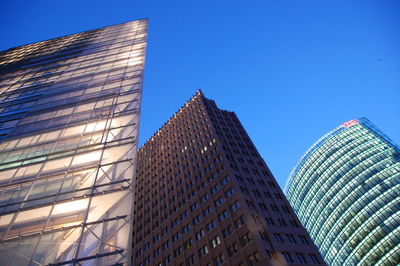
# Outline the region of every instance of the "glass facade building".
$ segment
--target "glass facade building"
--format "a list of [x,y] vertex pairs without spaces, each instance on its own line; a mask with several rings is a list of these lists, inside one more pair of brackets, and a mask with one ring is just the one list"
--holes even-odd
[[400,258],[400,151],[398,146],[380,131],[366,118],[348,121],[327,134],[320,139],[306,152],[292,171],[286,187],[286,194],[297,215],[310,234],[325,260],[330,265],[398,265]]
[[136,152],[147,29],[147,20],[143,19],[13,48],[0,53],[0,213],[0,265],[105,265],[130,263],[132,225],[133,191],[132,184],[136,167]]

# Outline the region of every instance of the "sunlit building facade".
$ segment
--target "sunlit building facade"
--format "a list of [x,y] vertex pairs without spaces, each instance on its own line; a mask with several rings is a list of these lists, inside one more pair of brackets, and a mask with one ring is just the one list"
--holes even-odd
[[105,265],[130,263],[131,243],[133,192],[132,184],[136,166],[137,139],[148,21],[144,19],[84,32],[9,49],[0,53],[0,71],[1,75],[0,98],[0,265]]
[[365,118],[348,121],[321,138],[306,152],[292,172],[286,187],[286,193],[289,201],[303,224],[318,247],[325,261],[330,265],[398,265],[400,258],[400,148]]
[[207,99],[200,90],[152,136],[138,151],[138,172],[135,193],[133,249],[133,265],[139,266],[148,265],[261,265],[324,265],[322,258],[305,230],[301,225],[270,171],[241,124],[235,113],[219,109],[214,101]]

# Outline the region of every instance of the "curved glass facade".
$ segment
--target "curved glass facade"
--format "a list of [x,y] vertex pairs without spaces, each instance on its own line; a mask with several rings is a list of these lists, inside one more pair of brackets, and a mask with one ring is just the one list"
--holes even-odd
[[349,121],[338,127],[321,138],[305,153],[292,171],[285,189],[289,201],[303,224],[318,247],[325,261],[330,265],[396,265],[400,260],[400,148],[365,118]]

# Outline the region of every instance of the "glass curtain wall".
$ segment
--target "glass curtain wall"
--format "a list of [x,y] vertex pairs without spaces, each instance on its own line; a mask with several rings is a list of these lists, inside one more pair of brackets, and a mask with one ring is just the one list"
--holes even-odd
[[348,121],[318,140],[303,156],[293,170],[286,188],[287,197],[297,214],[300,220],[307,229],[328,265],[396,265],[400,260],[400,148],[365,118]]
[[10,49],[0,53],[0,260],[2,265],[106,265],[130,262],[133,183],[135,170],[138,128],[147,31],[147,20],[143,19],[80,33]]

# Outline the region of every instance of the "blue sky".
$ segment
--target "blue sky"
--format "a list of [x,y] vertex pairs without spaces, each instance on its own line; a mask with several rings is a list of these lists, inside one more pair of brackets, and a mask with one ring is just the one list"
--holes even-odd
[[166,1],[87,1],[63,0],[39,1],[3,0],[0,12],[0,51],[12,47],[145,17],[150,19],[141,123],[140,143],[144,142],[187,100],[201,87],[206,96],[215,100],[220,108],[235,111],[258,149],[283,188],[290,171],[309,146],[324,134],[346,121],[363,116],[368,118],[397,143],[400,144],[400,0],[318,0],[210,1],[206,0]]

